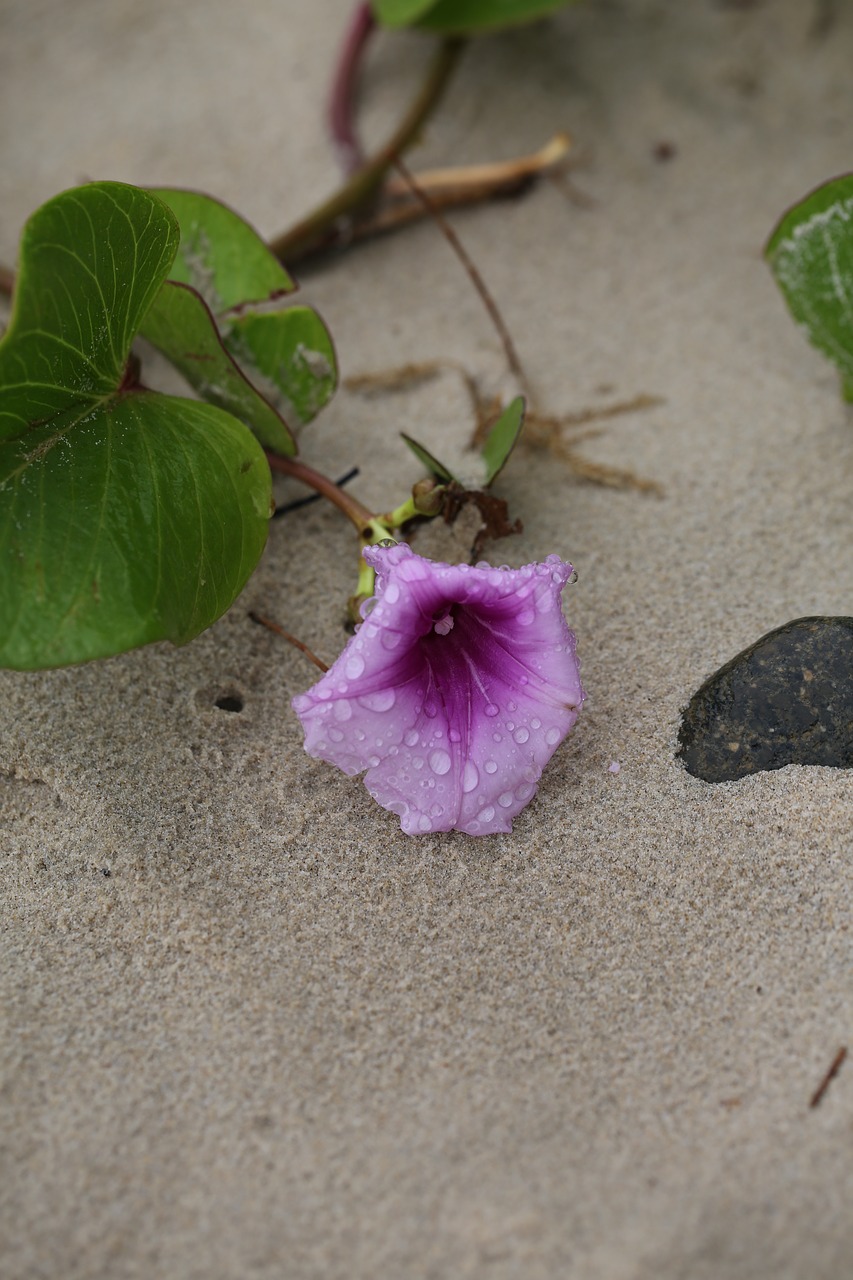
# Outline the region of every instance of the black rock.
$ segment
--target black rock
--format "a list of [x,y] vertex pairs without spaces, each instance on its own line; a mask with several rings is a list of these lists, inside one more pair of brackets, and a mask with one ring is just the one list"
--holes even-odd
[[777,769],[793,763],[853,768],[853,617],[806,617],[791,622],[763,636],[713,674],[694,695],[683,714],[678,753],[690,773],[709,782],[729,781],[760,771]]

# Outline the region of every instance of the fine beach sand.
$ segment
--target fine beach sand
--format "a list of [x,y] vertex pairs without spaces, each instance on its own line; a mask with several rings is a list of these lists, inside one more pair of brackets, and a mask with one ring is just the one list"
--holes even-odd
[[[488,549],[496,564],[565,555],[580,575],[565,597],[590,698],[511,836],[406,838],[357,781],[305,756],[289,700],[315,677],[298,652],[246,619],[249,608],[271,615],[329,660],[343,644],[342,607],[353,586],[354,538],[340,515],[319,506],[274,525],[261,567],[229,615],[182,651],[163,644],[103,663],[33,676],[0,672],[0,913],[0,1273],[9,1280],[451,1277],[602,1280],[727,1280],[842,1277],[853,1255],[853,1064],[846,1062],[816,1109],[808,1103],[840,1046],[853,1043],[853,773],[797,766],[714,787],[689,777],[673,757],[681,708],[712,670],[769,629],[806,614],[853,614],[853,417],[832,370],[794,329],[760,253],[782,210],[824,178],[853,167],[853,11],[842,3],[593,0],[547,24],[476,44],[411,158],[414,168],[532,152],[561,127],[573,132],[578,160],[567,182],[545,181],[522,199],[455,214],[453,222],[500,303],[543,411],[568,414],[653,395],[655,406],[597,421],[581,456],[656,481],[662,495],[593,486],[544,451],[521,447],[497,486],[526,531]],[[350,4],[342,1],[1,0],[0,261],[13,262],[22,221],[44,199],[89,177],[202,188],[234,205],[268,236],[293,222],[338,182],[322,119],[327,80]],[[303,296],[326,316],[345,377],[427,359],[454,359],[493,389],[506,374],[497,337],[437,228],[424,224],[302,271]],[[384,510],[418,475],[396,432],[406,429],[434,447],[466,439],[473,425],[460,374],[452,370],[413,389],[369,398],[344,390],[302,441],[305,457],[336,472],[361,464],[354,492]],[[382,36],[370,50],[362,100],[365,136],[380,142],[412,92],[428,52],[421,38]],[[215,707],[229,693],[245,701],[238,715]]]

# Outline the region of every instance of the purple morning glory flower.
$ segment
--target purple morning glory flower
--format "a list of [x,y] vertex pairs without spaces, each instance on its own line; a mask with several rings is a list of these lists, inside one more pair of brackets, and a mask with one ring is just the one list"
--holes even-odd
[[405,544],[368,547],[363,554],[376,571],[376,601],[336,662],[309,691],[292,700],[305,732],[305,750],[352,775],[366,769],[365,785],[380,805],[400,816],[402,829],[410,835],[456,829],[475,836],[510,831],[512,818],[533,798],[543,768],[574,723],[583,698],[574,640],[561,611],[561,595],[573,568],[556,556],[516,569],[436,563],[420,557]]

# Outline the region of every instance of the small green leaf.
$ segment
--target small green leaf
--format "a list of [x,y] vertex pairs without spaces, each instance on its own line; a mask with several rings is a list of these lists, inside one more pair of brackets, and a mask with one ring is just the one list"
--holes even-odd
[[276,410],[246,376],[227,350],[213,317],[201,296],[190,286],[170,280],[165,283],[150,308],[141,326],[140,333],[162,352],[204,399],[232,414],[251,429],[265,447],[288,457],[296,454],[296,443],[287,425]]
[[169,277],[193,288],[200,294],[213,314],[218,317],[232,308],[283,296],[295,290],[295,284],[256,231],[239,215],[221,202],[203,193],[169,188],[153,188],[151,192],[171,208],[178,220],[181,236],[179,249]]
[[523,397],[518,396],[506,408],[490,430],[481,452],[486,468],[485,487],[489,487],[503,468],[519,439],[524,422],[525,402]]
[[168,272],[179,240],[173,213],[150,193],[117,183],[97,183],[60,195],[36,212],[25,227],[12,318],[0,350],[0,664],[22,669],[49,667],[107,656],[156,639],[184,642],[214,621],[235,598],[261,554],[267,533],[271,486],[269,469],[258,442],[237,420],[211,406],[141,391],[126,374],[131,341]]
[[840,370],[845,398],[853,401],[853,174],[831,180],[808,195],[784,215],[771,235],[765,250],[765,256],[795,320],[803,329],[809,341],[831,359]]
[[421,464],[435,477],[447,483],[453,482],[456,478],[445,465],[440,462],[423,446],[405,433],[401,432],[401,436],[408,447]]
[[337,386],[337,366],[334,348],[326,326],[312,307],[294,306],[279,312],[250,313],[236,318],[227,331],[226,346],[253,385],[259,389],[293,428],[297,429],[312,420],[331,398]]

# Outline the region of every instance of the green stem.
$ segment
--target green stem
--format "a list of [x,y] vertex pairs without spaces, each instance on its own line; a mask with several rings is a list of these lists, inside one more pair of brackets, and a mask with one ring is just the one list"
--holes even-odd
[[331,197],[293,227],[270,241],[269,246],[273,253],[287,265],[324,242],[335,240],[338,222],[355,214],[374,197],[397,157],[413,143],[423,125],[437,105],[464,47],[465,41],[457,37],[442,41],[419,92],[403,119],[386,144],[371,158]]

